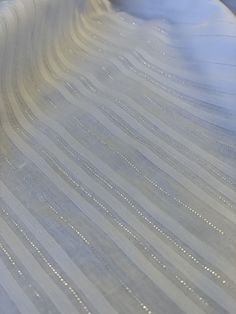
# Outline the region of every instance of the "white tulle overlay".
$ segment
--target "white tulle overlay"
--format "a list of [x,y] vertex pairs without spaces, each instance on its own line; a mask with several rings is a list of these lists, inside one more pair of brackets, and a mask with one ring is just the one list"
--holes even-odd
[[9,0],[0,2],[0,314],[7,314],[119,314],[217,314],[236,313],[236,106],[236,20],[232,3],[225,1],[229,8],[218,0],[145,0]]

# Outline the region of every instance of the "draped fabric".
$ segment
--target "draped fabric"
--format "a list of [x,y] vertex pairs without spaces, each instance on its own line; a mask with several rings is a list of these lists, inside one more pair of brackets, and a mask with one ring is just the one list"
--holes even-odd
[[0,314],[7,314],[146,314],[217,314],[236,313],[236,50],[236,17],[222,2],[215,0],[108,1],[104,0],[0,0]]

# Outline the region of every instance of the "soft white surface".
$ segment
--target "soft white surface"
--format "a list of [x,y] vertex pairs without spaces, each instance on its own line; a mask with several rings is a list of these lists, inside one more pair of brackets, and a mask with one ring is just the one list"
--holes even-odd
[[170,314],[214,314],[236,313],[236,170],[236,19],[232,12],[217,0],[166,0],[154,1],[114,0],[113,5],[105,0],[11,0],[0,4],[0,313],[13,314],[55,313],[68,314],[137,314],[141,313]]

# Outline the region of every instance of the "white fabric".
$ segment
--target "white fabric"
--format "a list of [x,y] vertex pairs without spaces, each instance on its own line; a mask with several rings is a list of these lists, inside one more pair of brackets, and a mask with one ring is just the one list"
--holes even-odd
[[236,313],[236,166],[236,17],[222,2],[215,0],[112,1],[98,0],[9,0],[0,2],[0,314],[11,314],[53,314],[119,314],[171,314]]

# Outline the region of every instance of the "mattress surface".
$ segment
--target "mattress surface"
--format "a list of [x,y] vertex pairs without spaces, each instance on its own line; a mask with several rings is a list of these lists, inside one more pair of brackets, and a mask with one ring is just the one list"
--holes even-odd
[[236,314],[236,33],[236,16],[219,0],[144,1],[138,0],[8,0],[0,2],[0,314],[7,314],[184,314]]

